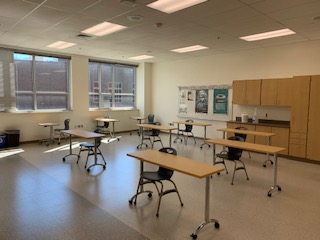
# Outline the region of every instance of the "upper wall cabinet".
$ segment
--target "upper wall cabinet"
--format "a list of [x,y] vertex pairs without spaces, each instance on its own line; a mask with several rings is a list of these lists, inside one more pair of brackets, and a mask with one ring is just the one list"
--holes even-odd
[[261,82],[261,105],[272,106],[289,106],[291,105],[290,100],[290,86],[292,78],[285,78],[281,79],[263,79]]
[[236,80],[238,81],[233,81],[233,104],[258,105],[260,105],[261,91],[261,80]]

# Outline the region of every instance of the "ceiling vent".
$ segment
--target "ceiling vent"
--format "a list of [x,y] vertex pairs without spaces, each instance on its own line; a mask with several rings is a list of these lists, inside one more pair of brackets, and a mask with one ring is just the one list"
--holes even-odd
[[90,40],[94,39],[96,37],[82,33],[81,33],[75,36],[77,39]]

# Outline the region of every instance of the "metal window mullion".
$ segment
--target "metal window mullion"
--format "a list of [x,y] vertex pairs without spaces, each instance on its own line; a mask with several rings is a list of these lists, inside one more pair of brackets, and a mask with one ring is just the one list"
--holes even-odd
[[98,107],[99,109],[103,108],[103,103],[102,88],[101,90],[102,84],[102,65],[100,62],[99,67],[99,73],[98,78],[99,90],[98,95],[99,93],[99,107]]
[[114,88],[116,80],[115,71],[116,73],[115,69],[115,65],[112,65],[112,76],[111,74],[112,78],[112,95],[111,93],[112,101],[112,106],[110,107],[115,107],[115,93]]
[[33,105],[34,110],[37,110],[37,90],[36,92],[37,87],[36,74],[35,75],[36,71],[35,56],[36,55],[32,55],[32,64],[33,68],[32,68],[33,84],[33,93],[34,99],[33,103],[34,107]]

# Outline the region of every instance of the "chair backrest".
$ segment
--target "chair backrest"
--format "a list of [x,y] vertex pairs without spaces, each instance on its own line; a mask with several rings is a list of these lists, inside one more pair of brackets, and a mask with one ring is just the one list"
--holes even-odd
[[[156,129],[152,129],[152,135],[154,136],[158,136],[160,134],[160,130]],[[156,122],[152,123],[152,124],[160,126],[162,124],[159,122]]]
[[[243,138],[244,140],[245,141],[246,141],[247,135],[248,134],[245,134],[235,133],[235,136],[238,136]],[[245,127],[237,127],[234,129],[243,130],[249,130]]]
[[[192,132],[193,126],[194,125],[190,125],[186,124],[185,127],[186,127],[185,130],[187,132]],[[187,120],[185,121],[187,122],[195,122],[193,120],[189,119]]]
[[69,130],[70,128],[70,119],[65,119],[64,122],[64,130]]
[[[166,175],[168,179],[170,179],[174,172],[173,170],[168,169],[161,167],[159,167],[158,172],[163,175]],[[168,147],[163,148],[159,149],[160,152],[163,152],[168,154],[177,155],[177,153],[176,149]]]
[[[108,128],[109,126],[109,122],[104,122],[104,128]],[[107,117],[103,117],[109,119],[112,117],[110,116],[105,116]]]
[[[243,150],[238,148],[228,147],[228,159],[231,160],[239,160],[241,158],[242,154],[242,152]],[[244,142],[244,139],[242,137],[238,136],[232,136],[234,137],[229,137],[228,140],[231,140]]]
[[154,123],[154,114],[149,114],[147,118],[148,118],[148,123]]

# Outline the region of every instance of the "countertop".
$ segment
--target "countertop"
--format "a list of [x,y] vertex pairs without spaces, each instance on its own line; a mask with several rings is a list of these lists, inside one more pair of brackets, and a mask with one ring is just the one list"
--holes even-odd
[[239,123],[251,125],[266,126],[275,127],[290,128],[290,121],[271,120],[267,119],[259,119],[259,122],[257,123],[253,123],[250,118],[249,121],[245,123],[241,122],[241,117],[240,120],[227,121],[227,123]]

